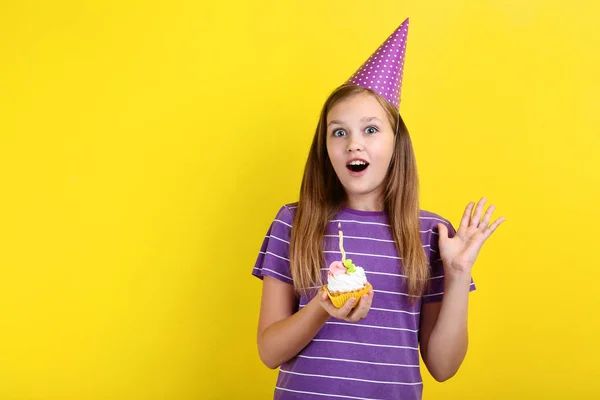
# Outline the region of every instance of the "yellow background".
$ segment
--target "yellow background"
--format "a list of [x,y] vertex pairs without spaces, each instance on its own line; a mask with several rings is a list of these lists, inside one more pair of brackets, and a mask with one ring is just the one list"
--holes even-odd
[[296,200],[305,159],[323,100],[334,87],[345,80],[407,16],[411,18],[401,110],[414,140],[422,186],[422,208],[439,213],[457,224],[467,202],[487,195],[507,221],[484,247],[473,273],[479,289],[470,298],[470,351],[458,375],[444,384],[435,383],[424,369],[425,399],[591,399],[600,397],[598,218],[599,213],[600,39],[600,5],[585,1],[270,1],[247,2],[145,1],[52,2],[4,1],[0,11],[0,399],[270,399],[277,373],[260,364],[254,338],[262,284],[250,274],[264,235],[280,204]]

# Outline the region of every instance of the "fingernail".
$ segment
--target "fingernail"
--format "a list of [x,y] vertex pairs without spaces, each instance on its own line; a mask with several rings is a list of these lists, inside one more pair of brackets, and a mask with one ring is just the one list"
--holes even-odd
[[356,300],[355,298],[351,298],[350,301],[351,304],[353,304],[357,301]]

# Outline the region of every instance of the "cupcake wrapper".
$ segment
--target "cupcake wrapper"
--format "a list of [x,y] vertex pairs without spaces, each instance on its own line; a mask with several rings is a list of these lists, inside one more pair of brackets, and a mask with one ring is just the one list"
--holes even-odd
[[328,295],[331,301],[336,308],[341,308],[350,298],[354,297],[356,300],[356,302],[352,308],[356,307],[363,295],[367,294],[372,288],[372,284],[367,283],[362,289],[350,292],[330,292],[325,284],[324,289]]

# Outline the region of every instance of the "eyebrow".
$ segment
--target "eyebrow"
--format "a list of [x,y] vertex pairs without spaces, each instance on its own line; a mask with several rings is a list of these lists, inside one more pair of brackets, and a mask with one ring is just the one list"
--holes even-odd
[[[361,122],[369,122],[373,120],[378,120],[376,121],[382,122],[376,117],[363,117],[361,120]],[[333,120],[328,123],[328,126],[334,124],[343,124],[343,122],[339,120]]]

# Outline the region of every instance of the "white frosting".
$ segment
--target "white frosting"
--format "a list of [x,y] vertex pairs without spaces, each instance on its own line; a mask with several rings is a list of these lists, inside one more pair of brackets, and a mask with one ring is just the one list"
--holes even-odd
[[363,268],[356,266],[355,267],[356,272],[348,274],[344,273],[338,273],[333,276],[328,275],[328,290],[331,292],[348,292],[362,289],[367,283],[367,279]]

